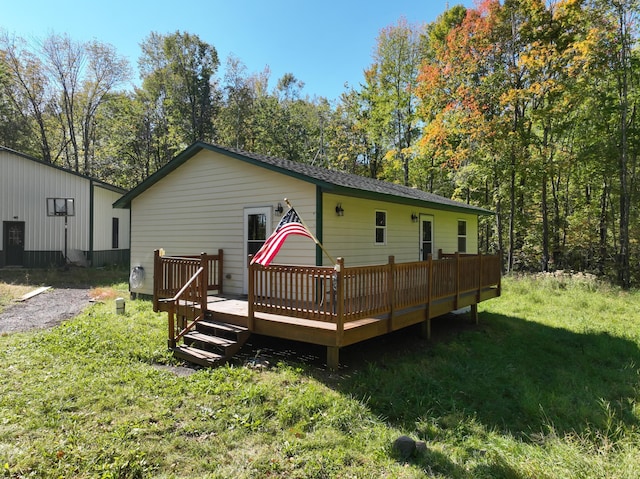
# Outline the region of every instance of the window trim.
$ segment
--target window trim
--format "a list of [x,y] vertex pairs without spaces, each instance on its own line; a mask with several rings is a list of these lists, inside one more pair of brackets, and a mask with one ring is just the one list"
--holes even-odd
[[117,217],[112,217],[112,249],[119,249],[119,234],[120,236],[119,229],[120,231],[119,224],[119,218]]
[[[378,246],[382,246],[387,244],[387,228],[388,224],[387,217],[387,210],[380,210],[376,209],[374,219],[374,245]],[[384,225],[378,225],[378,213],[382,213],[384,216]],[[383,240],[380,243],[378,240],[378,231],[382,231]]]
[[[468,234],[468,230],[467,226],[468,222],[466,219],[457,219],[457,249],[459,253],[467,253],[467,248],[468,244],[467,242]],[[464,240],[464,250],[461,250],[460,245],[460,240]],[[460,227],[462,223],[464,226],[464,233],[460,235]]]

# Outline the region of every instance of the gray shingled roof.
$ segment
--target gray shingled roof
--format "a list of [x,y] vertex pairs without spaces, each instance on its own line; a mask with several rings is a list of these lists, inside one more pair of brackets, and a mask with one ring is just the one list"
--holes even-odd
[[347,173],[265,155],[247,152],[238,149],[209,144],[202,142],[196,142],[166,165],[117,201],[114,206],[128,207],[133,199],[159,180],[168,174],[197,153],[204,149],[217,152],[303,180],[318,185],[325,191],[352,196],[378,199],[386,201],[433,207],[471,212],[484,215],[493,213],[485,209],[453,200],[417,189]]

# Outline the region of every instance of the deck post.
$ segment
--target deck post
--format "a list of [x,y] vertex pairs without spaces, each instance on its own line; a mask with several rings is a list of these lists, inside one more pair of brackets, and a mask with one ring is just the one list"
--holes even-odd
[[[345,288],[344,279],[345,275],[344,270],[344,258],[339,257],[335,266],[336,284],[336,346],[339,347],[342,343],[344,331],[344,310]],[[336,350],[335,355],[337,359],[338,355]]]
[[429,253],[427,258],[428,272],[427,288],[426,297],[425,318],[421,325],[421,336],[429,340],[431,339],[431,313],[430,308],[431,302],[433,273],[433,258],[431,253]]
[[480,252],[478,256],[478,289],[476,297],[476,303],[480,302],[481,292],[484,285],[483,284],[483,254]]
[[470,312],[472,320],[474,320],[476,325],[480,324],[479,323],[478,309],[478,305],[479,304],[475,303],[471,305],[471,307]]
[[175,305],[172,301],[169,306],[168,315],[168,349],[172,349],[176,347],[175,332]]
[[218,294],[222,295],[223,293],[223,277],[224,279],[223,270],[223,264],[224,266],[223,257],[223,249],[219,249],[218,252],[218,276],[217,280],[218,288]]
[[421,324],[420,336],[424,339],[430,340],[431,338],[431,319],[425,319]]
[[253,255],[249,255],[247,260],[248,276],[248,321],[247,325],[250,332],[254,332],[255,316],[255,304],[255,284],[254,271],[258,266],[251,264],[251,262]]
[[456,251],[455,254],[456,267],[455,290],[455,304],[454,306],[455,310],[459,309],[460,287],[460,255],[458,251]]
[[158,295],[160,282],[160,278],[164,274],[160,265],[160,250],[155,248],[154,253],[154,262],[153,285],[153,311],[158,313],[159,309],[159,300]]
[[334,371],[338,370],[339,366],[339,347],[335,346],[327,346],[327,365],[328,369]]
[[209,270],[209,262],[207,254],[205,252],[201,252],[200,257],[200,265],[203,269],[202,276],[200,279],[200,288],[199,293],[200,297],[201,317],[203,318],[206,313],[207,309],[208,298]]
[[395,257],[392,255],[390,255],[388,260],[389,266],[387,282],[387,293],[389,296],[388,300],[389,304],[389,319],[387,325],[387,331],[392,333],[393,329],[394,310],[395,296],[395,289],[394,285],[395,275]]

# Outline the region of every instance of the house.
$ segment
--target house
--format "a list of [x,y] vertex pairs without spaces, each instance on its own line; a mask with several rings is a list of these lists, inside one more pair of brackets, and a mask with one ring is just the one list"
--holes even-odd
[[[197,142],[113,204],[131,210],[131,294],[154,295],[154,310],[168,312],[168,345],[176,356],[203,365],[214,365],[231,357],[251,333],[327,346],[327,367],[337,369],[340,348],[419,323],[424,335],[430,337],[430,319],[469,305],[477,322],[477,303],[500,295],[500,255],[478,255],[478,217],[492,212],[412,188],[258,154]],[[285,213],[289,201],[323,248],[304,236],[289,236],[270,267],[248,263],[249,256],[257,252]],[[210,291],[224,292],[224,296],[209,296]]]
[[124,190],[95,179],[53,165],[5,147],[0,147],[0,220],[2,224],[2,234],[0,238],[0,267],[17,266],[34,268],[65,264],[65,262],[96,266],[117,264],[126,265],[129,259],[129,211],[114,208],[111,204],[124,194]]
[[167,255],[189,255],[224,251],[224,292],[232,294],[248,294],[247,256],[256,252],[277,224],[287,207],[283,199],[288,198],[302,219],[323,245],[329,256],[306,237],[289,237],[276,258],[277,263],[305,265],[332,265],[331,258],[343,257],[348,266],[384,264],[392,254],[398,263],[423,260],[441,250],[446,253],[478,253],[478,216],[492,213],[484,209],[411,188],[305,164],[197,142],[117,201],[114,206],[131,209],[131,266],[144,269],[144,281],[131,292],[151,295],[153,291],[153,251],[161,247]]

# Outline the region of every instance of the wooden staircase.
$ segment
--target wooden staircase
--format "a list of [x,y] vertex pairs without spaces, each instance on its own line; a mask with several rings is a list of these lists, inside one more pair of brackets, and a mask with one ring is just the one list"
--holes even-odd
[[172,350],[175,356],[188,362],[207,367],[217,366],[226,362],[234,356],[242,347],[250,336],[249,330],[244,327],[207,319],[199,321],[195,324],[195,329],[183,335],[183,344],[175,346]]
[[168,347],[177,358],[206,367],[216,366],[226,362],[240,350],[250,335],[248,328],[225,322],[225,316],[213,317],[212,312],[208,310],[208,292],[215,291],[222,295],[223,250],[218,250],[218,255],[210,255],[203,253],[197,256],[188,256],[166,257],[157,249],[154,253],[154,311],[164,311],[168,313]]

